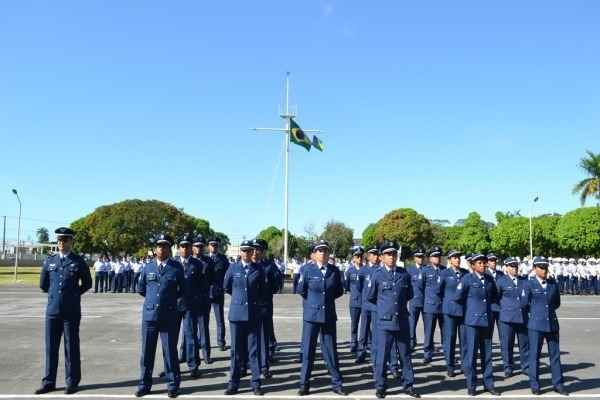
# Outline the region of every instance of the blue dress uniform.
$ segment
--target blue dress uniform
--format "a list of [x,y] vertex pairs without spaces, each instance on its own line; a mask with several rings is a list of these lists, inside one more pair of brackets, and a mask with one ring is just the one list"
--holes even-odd
[[[521,294],[528,281],[526,278],[517,276],[511,278],[509,274],[498,277],[497,284],[500,312],[499,316],[500,326],[501,350],[505,375],[508,377],[512,375],[514,368],[513,356],[515,340],[516,335],[518,339],[521,369],[524,373],[528,373],[529,361],[529,346],[527,326],[527,312],[522,308],[521,301]],[[515,259],[509,259],[504,262],[506,266],[512,264],[518,266],[518,261]]]
[[[528,310],[528,328],[530,349],[529,366],[529,377],[531,389],[535,394],[539,394],[540,389],[539,376],[539,360],[544,339],[547,343],[554,390],[562,394],[566,394],[560,358],[559,337],[559,325],[556,312],[561,303],[559,290],[557,282],[552,278],[548,278],[544,281],[535,276],[526,282],[521,293],[521,305]],[[548,262],[544,257],[534,257],[534,268],[540,267],[547,268]]]
[[[442,271],[440,275],[441,277],[440,290],[443,299],[442,308],[444,319],[444,327],[443,332],[445,336],[443,343],[445,361],[448,375],[453,377],[456,366],[455,355],[456,344],[458,335],[461,360],[461,365],[463,365],[465,358],[465,349],[466,341],[464,323],[464,305],[455,301],[455,295],[457,287],[461,280],[469,272],[465,269],[461,268],[455,269],[451,267]],[[459,252],[450,252],[448,257],[455,255],[461,256]]]
[[[224,318],[224,293],[222,284],[226,273],[229,267],[229,262],[226,256],[220,253],[208,254],[214,264],[214,282],[211,297],[212,308],[213,310],[216,322],[217,343],[221,348],[221,350],[225,350],[225,336],[226,334]],[[220,243],[217,237],[208,241],[209,244]]]
[[[411,351],[416,347],[417,341],[416,329],[418,322],[423,310],[424,300],[423,286],[422,283],[423,281],[422,266],[413,265],[408,267],[407,271],[411,276],[411,282],[413,290],[413,297],[409,304],[409,315],[410,335],[410,339]],[[422,257],[425,253],[419,249],[413,255]]]
[[[231,353],[230,372],[230,378],[226,394],[237,394],[242,373],[248,361],[252,374],[251,383],[252,387],[255,391],[260,390],[261,380],[260,361],[259,301],[262,292],[265,288],[265,275],[260,265],[252,263],[244,264],[240,261],[229,266],[225,275],[223,284],[225,292],[231,296],[228,318],[230,323]],[[252,248],[250,241],[243,241],[239,249]]]
[[[493,339],[494,329],[496,326],[498,330],[498,335],[501,342],[502,338],[502,333],[500,329],[499,319],[500,307],[498,300],[492,304],[492,313],[491,330],[492,337]],[[493,269],[495,270],[488,269],[486,272],[492,277],[496,284],[498,278],[504,275],[502,271]],[[488,260],[497,260],[497,257],[493,253],[487,254]]]
[[359,278],[362,282],[362,304],[359,327],[359,346],[356,362],[361,364],[365,359],[367,354],[367,350],[370,350],[372,362],[375,363],[376,345],[376,335],[374,334],[376,327],[375,320],[376,306],[367,300],[368,289],[368,285],[374,272],[379,268],[378,264],[374,265],[367,265],[360,269],[359,274]]
[[351,326],[350,351],[353,353],[357,351],[358,347],[358,331],[362,306],[363,277],[360,272],[360,270],[365,267],[352,264],[345,272],[345,276],[344,285],[346,293],[349,293],[349,307],[351,322]]
[[[200,364],[200,356],[201,338],[208,338],[208,317],[210,310],[209,290],[214,278],[213,279],[214,272],[212,266],[197,258],[190,257],[186,260],[179,257],[179,260],[183,267],[185,280],[184,294],[185,302],[185,310],[183,322],[184,333],[186,349],[185,353],[187,363],[194,377],[198,375],[196,372]],[[210,359],[209,349],[203,346],[204,358],[206,360]]]
[[[180,372],[177,354],[177,344],[179,332],[181,304],[185,294],[185,279],[182,264],[170,258],[162,261],[154,260],[146,265],[140,276],[140,280],[138,284],[138,293],[145,298],[142,308],[142,338],[141,375],[137,392],[148,393],[152,385],[152,373],[154,366],[157,342],[159,335],[162,344],[163,356],[168,392],[177,392],[180,384]],[[161,235],[157,243],[162,241],[173,242],[168,237]]]
[[[424,340],[424,363],[429,363],[432,359],[434,351],[434,336],[436,324],[439,326],[442,343],[444,340],[442,302],[442,298],[439,286],[441,283],[441,273],[444,267],[440,265],[436,267],[429,265],[423,268],[423,277],[422,288],[424,295],[423,318],[425,331]],[[441,256],[441,249],[434,247],[430,252],[429,257]]]
[[[75,390],[80,382],[81,376],[79,329],[81,317],[81,295],[92,287],[92,280],[89,268],[82,257],[73,253],[66,254],[62,256],[58,253],[48,257],[44,262],[40,276],[40,287],[43,292],[48,293],[48,300],[45,317],[45,372],[42,382],[42,387],[35,393],[42,394],[55,388],[61,338],[64,333],[65,371],[65,381],[67,390]],[[73,236],[74,232],[68,228],[59,228],[54,232],[59,236]]]
[[[367,299],[377,307],[377,328],[376,333],[378,337],[377,342],[380,347],[377,353],[375,365],[375,378],[377,397],[383,397],[387,388],[387,367],[393,347],[397,345],[402,367],[403,386],[411,395],[419,397],[412,389],[414,382],[414,375],[410,353],[409,316],[408,303],[413,296],[413,291],[411,283],[411,276],[402,268],[393,268],[381,267],[373,275],[368,285]],[[394,245],[384,245],[381,250],[382,254],[389,250],[396,250]]]
[[[479,275],[474,272],[465,275],[457,287],[455,294],[455,301],[465,305],[464,314],[466,345],[463,366],[466,379],[466,384],[470,395],[475,395],[477,380],[477,352],[479,351],[483,373],[484,388],[496,396],[496,392],[494,388],[492,358],[491,319],[491,304],[497,299],[497,289],[492,277],[485,273]],[[472,262],[486,258],[483,254],[472,255]]]
[[[310,380],[314,362],[317,339],[320,335],[322,355],[330,375],[334,392],[342,392],[342,378],[340,373],[337,346],[336,322],[337,318],[335,300],[344,294],[342,273],[338,268],[330,264],[320,267],[316,264],[307,264],[299,280],[298,292],[303,298],[303,350],[302,365],[300,375],[300,391],[304,394],[308,393],[310,386]],[[319,243],[314,248],[319,249]]]

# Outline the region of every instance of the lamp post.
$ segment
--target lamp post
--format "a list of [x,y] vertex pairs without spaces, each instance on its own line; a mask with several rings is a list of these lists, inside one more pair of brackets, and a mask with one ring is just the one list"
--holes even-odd
[[21,217],[21,213],[22,205],[19,195],[16,189],[12,189],[13,194],[16,196],[19,204],[18,224],[17,237],[17,242],[15,255],[14,274],[14,282],[18,281],[17,280],[17,274],[19,259],[20,236]]
[[529,221],[530,239],[529,237],[530,257],[530,262],[533,262],[533,226],[532,222],[534,207],[535,203],[539,200],[539,196],[536,195],[531,204],[531,208]]

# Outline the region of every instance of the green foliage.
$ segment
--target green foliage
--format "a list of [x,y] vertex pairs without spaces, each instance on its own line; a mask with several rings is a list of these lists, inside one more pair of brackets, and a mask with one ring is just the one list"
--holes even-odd
[[588,176],[589,177],[580,181],[573,188],[573,194],[580,193],[580,200],[582,207],[586,202],[588,197],[595,198],[600,206],[600,153],[596,154],[588,150],[587,152],[587,157],[582,158],[579,165]]
[[326,224],[323,232],[320,236],[320,238],[328,241],[331,247],[331,253],[340,258],[347,258],[350,252],[350,249],[353,244],[353,230],[342,223],[334,220],[331,220]]
[[460,242],[461,235],[463,230],[463,226],[451,226],[449,227],[443,228],[444,232],[444,236],[445,242],[442,243],[442,245],[438,244],[443,249],[447,250],[453,249],[457,250],[461,247]]
[[588,207],[577,209],[566,214],[561,218],[556,227],[556,234],[559,246],[563,253],[572,256],[600,255],[600,207]]
[[498,218],[498,212],[496,215],[498,222],[495,228],[491,230],[490,234],[491,242],[491,248],[497,255],[505,257],[508,256],[524,256],[529,254],[529,218],[518,216],[511,217],[505,215]]
[[562,255],[559,249],[559,246],[557,234],[557,227],[561,219],[561,215],[555,214],[553,215],[545,215],[533,218],[532,224],[533,226],[533,253],[537,255],[554,256]]
[[426,248],[430,246],[434,238],[434,230],[431,223],[422,215],[410,208],[400,208],[387,213],[384,217],[377,222],[375,229],[375,239],[378,243],[384,240],[394,240],[404,248],[413,249],[419,246]]
[[471,212],[465,220],[460,233],[458,244],[458,250],[465,252],[487,253],[490,249],[489,228],[489,224],[481,219],[480,215],[476,212]]
[[[274,226],[269,226],[261,231],[256,237],[265,240],[268,244],[268,249],[266,253],[266,257],[283,258],[284,254],[284,238],[283,240],[284,233],[283,229],[279,229]],[[298,247],[297,243],[299,239],[289,232],[288,233],[288,247],[289,257],[293,257],[296,255]]]
[[371,223],[363,230],[362,237],[362,246],[366,248],[377,244],[377,241],[375,237],[376,224],[375,223]]
[[36,232],[37,239],[38,243],[48,243],[49,241],[49,233],[48,229],[44,227],[40,227]]
[[208,236],[217,235],[224,241],[224,248],[229,242],[227,236],[221,233],[212,231],[207,221],[198,219],[167,203],[155,200],[145,201],[134,199],[100,207],[90,214],[73,222],[71,226],[77,233],[75,244],[75,250],[84,253],[104,252],[111,253],[142,254],[151,248],[151,240],[160,233],[165,233],[177,238],[186,232],[206,234]]

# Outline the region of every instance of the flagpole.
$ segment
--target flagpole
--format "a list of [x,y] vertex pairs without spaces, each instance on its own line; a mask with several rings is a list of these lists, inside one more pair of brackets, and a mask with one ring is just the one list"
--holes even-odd
[[288,262],[288,228],[289,214],[288,210],[289,200],[289,155],[290,133],[290,126],[291,128],[289,109],[289,88],[290,84],[289,77],[290,73],[287,71],[286,80],[286,104],[285,115],[286,121],[285,144],[285,158],[284,199],[284,268],[287,272]]

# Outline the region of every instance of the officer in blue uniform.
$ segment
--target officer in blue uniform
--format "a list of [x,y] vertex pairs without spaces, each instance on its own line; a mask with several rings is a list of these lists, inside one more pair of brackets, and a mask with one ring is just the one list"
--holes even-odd
[[376,336],[374,333],[376,326],[374,316],[376,312],[376,306],[367,300],[368,284],[374,272],[380,267],[379,260],[379,249],[375,245],[367,247],[367,263],[360,271],[360,278],[363,282],[362,305],[359,328],[359,345],[358,354],[355,362],[359,364],[363,363],[366,358],[368,349],[371,353],[371,360],[374,365],[376,350]]
[[482,254],[472,254],[471,262],[472,273],[464,275],[455,292],[455,301],[465,305],[464,313],[465,333],[466,340],[465,357],[463,364],[469,396],[476,396],[477,372],[477,356],[479,351],[483,373],[484,388],[491,394],[495,396],[499,395],[494,386],[493,375],[491,325],[492,319],[491,312],[491,304],[497,299],[497,289],[492,277],[485,273],[487,260],[486,256]]
[[330,245],[324,240],[320,240],[314,247],[314,255],[315,263],[307,264],[299,280],[298,289],[303,299],[303,353],[298,396],[308,395],[310,388],[309,384],[314,363],[317,339],[320,335],[322,355],[331,377],[333,393],[345,395],[342,386],[342,378],[340,373],[337,349],[337,340],[336,325],[337,317],[335,303],[335,299],[342,296],[344,291],[342,272],[336,267],[328,262]]
[[455,353],[457,338],[458,335],[461,360],[461,366],[465,358],[465,346],[466,342],[464,324],[464,306],[455,301],[455,295],[456,289],[461,280],[468,272],[466,269],[460,268],[460,260],[461,252],[452,249],[448,254],[450,267],[442,271],[440,275],[441,276],[440,291],[443,299],[442,308],[444,319],[444,327],[443,331],[445,335],[443,342],[444,353],[448,377],[454,377],[456,366]]
[[84,259],[71,251],[73,243],[74,232],[71,228],[62,227],[55,230],[57,240],[58,252],[50,256],[44,261],[40,277],[40,287],[43,292],[48,293],[48,300],[45,319],[45,374],[40,388],[36,390],[35,394],[43,394],[55,390],[58,361],[61,338],[64,333],[65,365],[65,394],[71,394],[77,392],[81,374],[79,329],[81,317],[81,296],[92,287],[92,280],[90,270]]
[[238,391],[241,377],[247,363],[249,363],[252,375],[251,384],[255,395],[264,395],[261,387],[260,354],[260,316],[259,301],[262,295],[262,291],[266,289],[267,284],[262,267],[251,260],[254,250],[251,240],[244,240],[240,245],[241,256],[240,261],[228,267],[224,278],[223,285],[225,292],[231,296],[228,316],[230,324],[231,352],[230,373],[230,379],[224,395],[235,395]]
[[397,345],[402,367],[402,378],[405,393],[413,397],[420,397],[413,387],[414,381],[414,375],[410,353],[410,344],[408,303],[413,296],[413,291],[411,283],[411,276],[402,268],[396,267],[397,257],[397,246],[392,242],[385,242],[380,249],[383,266],[374,272],[367,286],[367,299],[377,307],[377,344],[382,347],[377,352],[375,367],[376,396],[383,399],[386,395],[387,385],[387,367],[390,356]]
[[511,257],[504,261],[507,274],[499,277],[496,282],[498,290],[498,295],[500,307],[500,312],[499,316],[500,326],[501,350],[505,377],[512,376],[514,369],[513,357],[515,340],[516,335],[518,338],[519,352],[522,372],[528,374],[529,356],[529,345],[527,327],[527,313],[521,306],[520,300],[522,291],[528,280],[524,277],[520,277],[518,273],[519,261]]
[[262,268],[264,276],[264,286],[259,298],[259,319],[260,341],[260,369],[265,379],[271,378],[270,365],[273,355],[271,352],[270,340],[273,329],[273,295],[278,292],[279,284],[279,274],[278,269],[274,263],[265,259],[264,254],[268,247],[268,243],[262,239],[254,239],[251,244],[254,249],[252,257],[252,262],[258,265]]
[[185,308],[183,322],[184,340],[186,348],[186,360],[192,377],[196,378],[200,376],[199,368],[200,362],[200,344],[198,338],[198,331],[209,328],[206,322],[210,306],[209,293],[210,286],[213,281],[213,272],[212,267],[198,258],[192,257],[192,244],[195,238],[190,234],[186,234],[179,240],[179,255],[177,259],[183,267],[185,282],[184,290]]
[[171,248],[173,241],[170,236],[162,234],[157,237],[155,250],[156,258],[146,266],[140,276],[138,287],[138,293],[145,298],[142,309],[142,338],[141,375],[135,397],[141,397],[150,393],[152,385],[152,373],[154,366],[157,342],[159,335],[162,343],[163,355],[168,394],[170,398],[178,397],[181,376],[177,354],[177,344],[179,333],[181,303],[184,302],[185,288],[185,279],[182,265],[177,261],[171,258]]
[[[304,270],[309,264],[314,263],[315,251],[315,243],[310,243],[309,248],[309,253],[307,262],[301,266],[298,270],[298,282],[301,275],[302,275]],[[305,325],[303,323],[302,330],[300,340],[299,352],[298,357],[299,355],[298,362],[302,363],[303,355],[303,340],[304,334],[303,330]],[[299,294],[297,282],[294,291],[295,294]]]
[[419,248],[413,253],[414,261],[414,265],[407,268],[407,272],[411,275],[411,282],[413,290],[413,297],[410,301],[409,306],[410,341],[411,351],[414,351],[417,343],[416,327],[423,310],[424,301],[422,281],[423,283],[423,271],[425,251],[421,248]]
[[442,252],[441,247],[433,246],[429,253],[429,259],[430,265],[423,268],[423,281],[421,285],[424,295],[423,318],[425,331],[424,344],[424,358],[423,362],[427,364],[431,362],[434,351],[434,336],[436,324],[439,326],[442,345],[444,340],[442,302],[441,292],[439,287],[441,283],[441,273],[444,268],[440,263]]
[[214,298],[216,293],[222,293],[222,281],[217,286],[215,283],[215,279],[214,264],[211,258],[204,254],[204,248],[206,244],[205,238],[200,234],[194,238],[192,245],[192,256],[202,261],[205,265],[205,278],[209,286],[208,292],[209,300],[206,308],[201,309],[202,312],[198,320],[198,337],[199,345],[202,350],[202,356],[205,363],[208,364],[212,364],[211,353],[211,345],[209,325],[211,303],[211,299]]
[[[498,278],[504,275],[504,274],[501,270],[497,269],[497,257],[494,253],[490,253],[487,255],[488,261],[487,270],[486,272],[493,278],[495,283],[497,283]],[[500,307],[498,300],[492,304],[492,318],[493,318],[491,327],[492,331],[491,333],[493,339],[494,330],[495,325],[498,330],[498,335],[501,342],[502,340],[502,333],[500,329],[499,319]]]
[[351,263],[345,272],[345,277],[344,284],[346,293],[350,293],[349,300],[349,307],[351,323],[350,353],[356,353],[358,349],[358,330],[362,308],[363,277],[361,274],[361,270],[363,268],[363,261],[364,249],[360,246],[353,246],[351,249],[352,259]]
[[556,311],[561,305],[560,294],[557,282],[548,275],[548,261],[543,257],[534,257],[533,264],[535,275],[526,282],[521,293],[521,305],[528,310],[528,323],[530,352],[529,365],[529,377],[531,390],[534,395],[540,395],[539,370],[539,364],[543,342],[547,342],[554,391],[562,395],[569,395],[564,386],[563,374],[560,359],[559,336],[559,325]]
[[211,301],[216,322],[217,334],[217,342],[222,352],[226,350],[225,334],[226,336],[224,317],[224,294],[222,285],[224,277],[229,266],[229,262],[226,256],[225,256],[219,252],[220,240],[217,236],[208,240],[209,258],[213,261],[215,276]]

